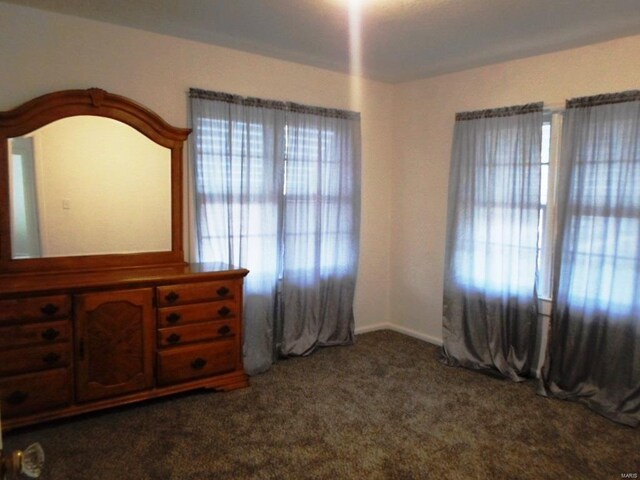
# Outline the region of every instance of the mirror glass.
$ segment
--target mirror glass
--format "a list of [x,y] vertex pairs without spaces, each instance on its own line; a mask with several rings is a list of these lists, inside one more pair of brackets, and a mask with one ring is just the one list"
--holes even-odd
[[9,140],[9,157],[12,259],[149,252],[163,252],[172,250],[171,218],[171,150],[156,143],[129,125],[105,117],[79,115],[58,120],[26,135]]

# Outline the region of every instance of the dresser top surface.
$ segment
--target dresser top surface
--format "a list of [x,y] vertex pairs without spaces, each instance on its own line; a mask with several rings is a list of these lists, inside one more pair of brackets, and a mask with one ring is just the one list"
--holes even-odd
[[145,286],[230,279],[235,278],[242,278],[250,272],[243,268],[237,268],[221,263],[184,263],[186,264],[148,267],[110,269],[57,273],[25,274],[16,274],[0,275],[0,298],[24,294],[32,295],[57,293],[76,292],[100,288],[131,288]]

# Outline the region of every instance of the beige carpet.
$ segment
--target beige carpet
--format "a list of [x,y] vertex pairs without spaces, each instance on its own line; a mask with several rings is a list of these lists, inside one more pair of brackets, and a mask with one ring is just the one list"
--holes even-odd
[[67,420],[10,433],[5,439],[6,449],[22,447],[33,441],[41,441],[48,459],[43,480],[108,479],[156,480],[267,479],[620,479],[624,473],[640,473],[640,430],[615,424],[575,403],[549,399],[536,395],[534,382],[516,384],[458,368],[445,367],[438,362],[438,347],[392,332],[382,331],[359,335],[354,346],[323,349],[310,357],[285,360],[274,366],[268,373],[252,378],[250,388],[226,393],[197,392]]

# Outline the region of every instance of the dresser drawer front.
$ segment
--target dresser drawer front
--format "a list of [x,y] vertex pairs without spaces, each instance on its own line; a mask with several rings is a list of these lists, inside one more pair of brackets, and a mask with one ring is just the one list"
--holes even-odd
[[234,340],[224,340],[202,345],[190,346],[165,350],[158,353],[158,383],[163,385],[181,382],[212,375],[233,371],[236,367],[237,350]]
[[204,282],[200,283],[182,284],[157,287],[157,305],[162,307],[192,303],[235,299],[239,296],[237,290],[240,282],[231,280],[226,281]]
[[215,302],[195,304],[176,307],[169,307],[158,309],[158,320],[157,324],[158,328],[170,327],[217,320],[228,320],[237,318],[238,314],[238,308],[236,303],[232,301],[225,301],[223,302]]
[[52,343],[69,341],[70,337],[70,321],[58,321],[34,324],[20,325],[14,325],[0,328],[0,349],[18,347],[31,345],[54,344]]
[[45,410],[64,406],[70,404],[72,398],[71,381],[68,369],[57,369],[35,374],[17,376],[0,379],[1,404],[3,417],[9,418],[34,413]]
[[196,342],[210,341],[234,336],[237,332],[237,323],[233,320],[229,321],[223,321],[199,323],[176,327],[166,328],[159,329],[157,333],[158,347],[173,347]]
[[12,375],[68,366],[71,361],[71,343],[59,343],[48,346],[28,347],[0,351],[0,376]]
[[52,296],[34,297],[5,300],[0,300],[0,325],[15,323],[24,323],[42,320],[65,318],[69,316],[70,312],[70,297],[65,295]]

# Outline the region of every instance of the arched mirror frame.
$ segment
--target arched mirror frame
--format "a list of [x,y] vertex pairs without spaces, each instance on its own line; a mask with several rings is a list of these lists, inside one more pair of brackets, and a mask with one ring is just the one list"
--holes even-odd
[[[183,170],[182,163],[184,142],[192,130],[171,126],[155,113],[127,98],[95,88],[84,90],[69,90],[51,93],[36,98],[12,110],[0,113],[0,273],[27,273],[50,272],[158,265],[175,265],[184,263],[183,236]],[[11,209],[9,167],[9,139],[27,134],[57,120],[80,115],[101,116],[119,121],[132,127],[156,143],[171,150],[171,239],[172,246],[170,251],[19,259],[12,259],[11,230]]]

